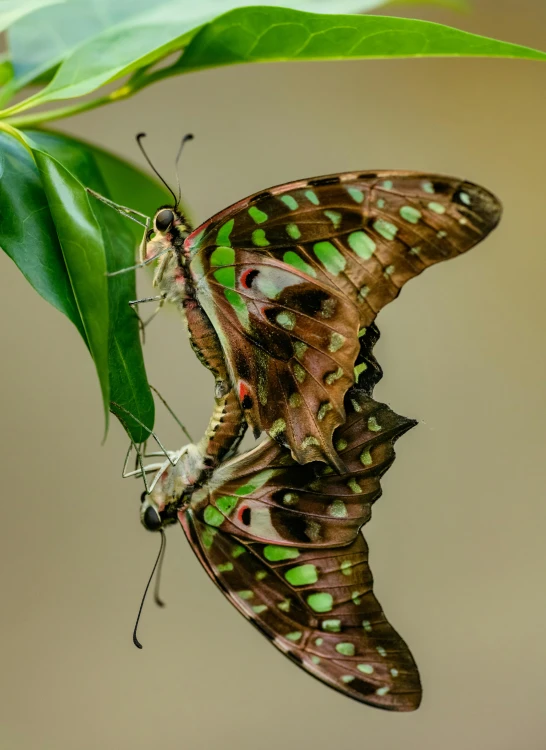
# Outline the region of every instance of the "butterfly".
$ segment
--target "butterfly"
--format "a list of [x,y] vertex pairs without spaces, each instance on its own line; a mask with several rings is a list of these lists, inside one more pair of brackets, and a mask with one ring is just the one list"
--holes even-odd
[[221,464],[202,487],[189,487],[180,465],[163,464],[153,490],[142,495],[141,520],[147,529],[156,531],[178,521],[200,563],[228,600],[272,642],[279,650],[307,672],[347,696],[376,707],[397,711],[415,710],[420,704],[421,688],[418,669],[406,643],[391,626],[373,592],[373,580],[368,561],[368,548],[360,529],[370,519],[372,506],[381,494],[380,478],[394,461],[394,442],[415,424],[368,396],[364,389],[353,387],[346,397],[347,422],[336,429],[334,443],[346,469],[339,475],[321,461],[299,465],[285,448],[268,438],[254,449]]
[[477,244],[498,224],[502,208],[496,197],[480,186],[451,177],[414,172],[382,171],[344,173],[287,183],[253,195],[225,209],[194,230],[176,205],[159,208],[141,246],[142,263],[158,260],[153,284],[160,289],[160,300],[175,302],[185,313],[191,345],[203,364],[214,373],[216,406],[198,450],[205,466],[212,467],[234,453],[248,424],[256,437],[263,431],[288,449],[297,462],[324,461],[340,473],[347,469],[332,440],[335,429],[345,421],[344,396],[367,363],[358,361],[359,337],[374,322],[378,312],[398,295],[403,285],[430,265],[458,256]]

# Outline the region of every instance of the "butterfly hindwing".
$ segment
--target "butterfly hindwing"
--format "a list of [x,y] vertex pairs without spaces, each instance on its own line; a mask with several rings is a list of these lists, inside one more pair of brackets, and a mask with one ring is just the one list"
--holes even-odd
[[421,691],[418,671],[407,645],[388,622],[372,590],[373,580],[368,564],[368,548],[361,533],[350,545],[342,548],[301,550],[297,548],[251,543],[236,538],[202,522],[189,511],[181,515],[181,522],[192,547],[209,575],[237,609],[271,640],[274,645],[309,673],[342,693],[373,706],[398,711],[415,710],[420,703]]
[[448,177],[408,172],[365,172],[329,176],[282,185],[241,201],[212,218],[188,237],[185,246],[196,296],[217,332],[247,420],[257,433],[263,429],[289,448],[300,463],[324,459],[339,470],[343,468],[331,441],[334,429],[343,422],[343,397],[354,380],[353,366],[358,353],[357,330],[371,325],[380,309],[396,297],[404,284],[429,266],[464,253],[487,235],[499,221],[501,206],[493,195],[479,186]]
[[353,541],[362,526],[371,517],[371,507],[381,494],[380,479],[394,461],[394,441],[416,423],[394,413],[388,406],[375,401],[363,392],[354,388],[348,393],[347,422],[336,430],[334,443],[347,469],[341,476],[322,463],[316,462],[300,466],[286,451],[272,441],[267,441],[252,451],[225,464],[215,471],[207,486],[195,492],[192,501],[194,512],[200,520],[225,532],[255,541],[311,547],[327,547],[345,545]]

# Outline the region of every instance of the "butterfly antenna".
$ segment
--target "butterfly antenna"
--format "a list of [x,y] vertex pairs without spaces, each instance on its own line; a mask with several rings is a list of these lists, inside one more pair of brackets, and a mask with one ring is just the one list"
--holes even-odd
[[160,607],[165,607],[165,602],[161,599],[159,594],[160,590],[161,579],[163,564],[166,552],[166,535],[162,531],[164,542],[162,545],[160,551],[160,557],[158,566],[157,573],[155,580],[154,593],[154,602]]
[[191,140],[194,138],[193,134],[189,133],[182,138],[177,155],[176,154],[175,165],[177,181],[177,191],[178,195],[176,207],[178,207],[180,203],[181,199],[181,188],[180,177],[178,167],[179,162],[182,152],[185,143]]
[[142,645],[137,638],[137,631],[143,607],[149,587],[154,576],[157,567],[162,557],[166,542],[164,530],[160,528],[161,540],[160,549],[155,562],[150,576],[146,585],[139,609],[136,620],[133,633],[133,643],[137,648],[142,649]]
[[136,135],[136,140],[138,145],[145,159],[152,170],[172,195],[175,202],[174,208],[176,208],[178,204],[176,196],[172,189],[158,171],[153,164],[142,144],[142,138],[146,137],[146,133],[142,132]]

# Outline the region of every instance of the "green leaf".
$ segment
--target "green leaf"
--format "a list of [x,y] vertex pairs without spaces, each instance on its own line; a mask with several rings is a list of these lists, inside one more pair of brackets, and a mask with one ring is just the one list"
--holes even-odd
[[[18,21],[9,32],[9,38],[15,77],[12,93],[56,67],[85,41],[92,40],[90,50],[92,60],[94,42],[103,47],[99,38],[103,33],[118,45],[117,49],[107,49],[105,70],[112,70],[119,66],[114,58],[123,59],[125,47],[134,60],[134,49],[145,51],[157,51],[156,60],[161,56],[160,48],[166,39],[173,40],[219,15],[242,4],[228,0],[202,0],[198,3],[182,3],[177,0],[165,0],[151,4],[149,0],[118,0],[108,3],[98,0],[63,0],[63,5],[43,9]],[[348,13],[375,9],[393,0],[327,0],[322,7],[322,12],[335,11]],[[315,3],[311,0],[297,0],[287,5],[305,10],[312,10]],[[271,0],[271,5],[284,4],[279,0]],[[54,3],[58,0],[45,0],[45,4]],[[426,0],[431,3],[440,0]]]
[[65,315],[77,327],[87,345],[87,339],[70,282],[53,220],[35,162],[21,143],[5,133],[0,133],[0,214],[2,218],[0,245],[6,254],[14,261],[28,281],[41,296]]
[[[108,336],[108,360],[110,391],[110,409],[120,420],[134,441],[140,443],[148,437],[149,431],[143,428],[142,423],[152,429],[154,420],[154,402],[149,388],[140,344],[138,318],[127,302],[136,298],[135,276],[134,272],[108,278],[109,331]],[[44,150],[61,160],[66,167],[78,177],[79,182],[101,194],[138,210],[151,211],[165,202],[165,191],[141,171],[108,153],[89,144],[56,134],[37,131],[31,133],[32,139],[38,142]],[[134,264],[136,247],[142,236],[142,228],[95,199],[91,198],[91,206],[98,219],[104,242],[108,271],[117,270]],[[133,415],[137,421],[133,420],[127,412]]]
[[435,23],[418,20],[377,16],[324,16],[285,9],[256,8],[229,12],[208,24],[196,35],[171,73],[182,73],[222,65],[253,62],[335,59],[420,57],[435,56],[474,56],[501,57],[546,60],[546,53],[526,47],[480,36]]
[[110,389],[108,367],[108,290],[106,276],[106,259],[100,228],[90,206],[85,188],[58,160],[31,143],[33,153],[55,227],[91,354],[93,358],[100,383],[104,406],[106,425],[108,424],[109,400]]
[[4,31],[26,16],[31,14],[44,7],[61,4],[66,2],[66,0],[3,0],[0,9],[0,31]]
[[[60,207],[62,223],[57,227],[58,212],[52,215],[37,166],[23,145],[8,135],[0,133],[0,212],[3,217],[0,238],[0,243],[37,291],[75,324],[89,347],[88,335],[74,293],[59,238],[67,232],[65,211],[73,212],[70,202]],[[102,367],[104,372],[104,339],[107,338],[107,367],[112,411],[118,416],[135,442],[142,442],[150,433],[137,422],[153,427],[154,405],[144,368],[137,317],[127,303],[136,297],[134,272],[107,279],[104,275],[104,255],[101,263],[96,264],[92,272],[82,274],[76,271],[79,286],[84,285],[95,294],[107,283],[109,300],[104,305],[104,290],[98,292],[103,301],[99,311],[102,343]],[[62,166],[77,184],[70,186],[73,202],[76,198],[88,200],[87,193],[82,194],[82,185],[88,186],[100,193],[139,210],[152,211],[166,200],[165,190],[138,169],[95,147],[61,135],[42,131],[31,131],[28,135],[36,149]],[[111,271],[134,264],[136,246],[142,235],[142,229],[95,199],[91,199],[90,207],[99,219],[90,234],[79,226],[81,242],[97,244],[97,238],[104,245],[107,265]],[[98,225],[101,233],[100,239],[95,235]],[[134,415],[138,422],[128,416],[127,411]]]
[[[242,25],[242,43],[235,41],[236,48],[246,48],[244,37],[248,35],[256,42],[252,27],[257,12],[255,6],[238,8],[213,20],[215,12],[233,7],[233,3],[220,0],[197,3],[190,5],[171,0],[113,24],[75,48],[71,39],[61,43],[68,55],[47,87],[36,95],[6,111],[11,114],[45,102],[83,96],[123,76],[140,70],[185,47],[199,31],[201,25],[214,35],[217,29],[223,31],[225,21],[234,29]],[[360,16],[324,15],[325,10],[367,10],[387,4],[387,0],[336,0],[321,4],[322,13],[298,15],[299,11],[278,7],[270,7],[258,9],[265,18],[265,30],[270,32],[276,28],[280,38],[267,59],[285,60],[300,59],[291,48],[290,41],[295,31],[290,25],[300,26],[304,38],[310,34],[340,35],[340,42],[332,55],[328,44],[319,50],[317,58],[368,57],[365,51],[359,54],[346,53],[343,42],[347,37],[347,27],[355,25],[356,35],[362,37],[366,30],[362,23],[365,19]],[[35,61],[32,74],[27,71],[26,79],[60,61],[60,48],[45,61]],[[298,8],[316,8],[316,3],[311,0],[296,0],[289,4]],[[40,44],[36,38],[29,55],[41,55],[43,33],[40,29]],[[20,51],[13,61],[18,77],[27,64],[19,61],[22,55]],[[402,30],[406,35],[410,34],[413,21],[405,19],[391,19],[410,26],[403,26]],[[421,54],[422,48],[418,41],[411,46],[408,54]],[[380,52],[371,56],[393,56],[390,47],[386,52],[380,44]],[[59,28],[63,26],[56,22],[54,42],[59,43]],[[289,37],[287,45],[282,40],[284,24]],[[83,33],[80,18],[76,38]],[[316,21],[317,30],[306,29]],[[74,2],[66,6],[74,13]],[[271,5],[280,5],[279,0],[271,0]],[[32,42],[33,36],[30,30],[26,35]],[[498,54],[511,56],[505,49]],[[250,19],[250,29],[246,31],[247,19]],[[473,36],[455,31],[466,38]],[[50,14],[59,13],[56,9],[51,9]],[[430,27],[445,28],[430,23]],[[180,71],[187,68],[182,64]],[[417,52],[411,50],[417,46]]]

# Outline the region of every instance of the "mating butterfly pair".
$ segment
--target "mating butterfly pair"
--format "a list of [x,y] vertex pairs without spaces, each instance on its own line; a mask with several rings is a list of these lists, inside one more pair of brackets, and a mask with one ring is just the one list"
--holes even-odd
[[[161,207],[154,219],[155,236],[143,245],[143,261],[159,260],[153,283],[160,288],[161,301],[173,301],[185,312],[193,350],[216,377],[216,407],[202,441],[179,453],[179,463],[161,467],[141,509],[144,526],[156,530],[178,519],[203,566],[235,606],[301,667],[342,692],[372,705],[393,710],[411,710],[418,707],[421,693],[417,668],[405,643],[388,623],[374,595],[361,526],[369,519],[371,504],[380,495],[379,478],[394,459],[393,441],[413,424],[370,397],[381,372],[371,352],[378,334],[373,321],[381,308],[396,297],[404,283],[432,264],[463,254],[496,226],[502,212],[498,200],[484,188],[448,177],[407,172],[365,172],[327,176],[275,187],[231,206],[192,232],[177,207]],[[248,424],[257,436],[265,429],[271,439],[252,451],[223,464],[235,451]]]

